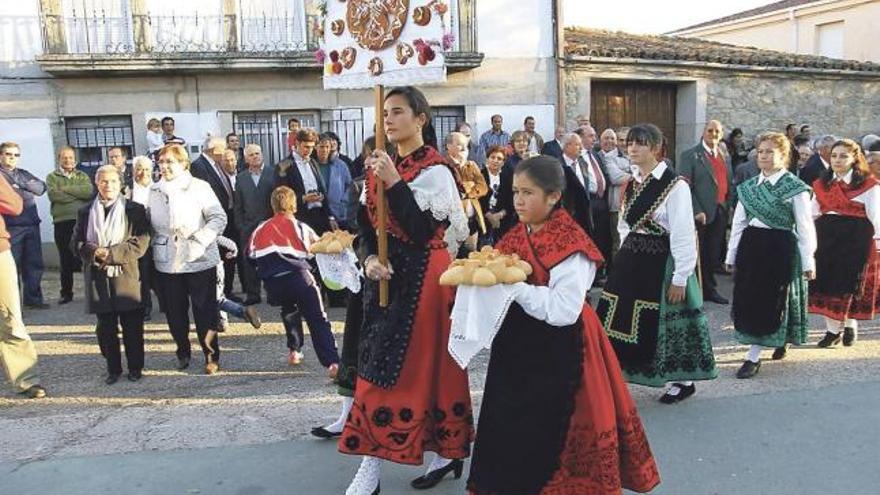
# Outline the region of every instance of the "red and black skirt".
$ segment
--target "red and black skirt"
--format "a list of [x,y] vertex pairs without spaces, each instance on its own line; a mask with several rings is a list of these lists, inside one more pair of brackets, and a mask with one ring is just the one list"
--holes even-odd
[[815,256],[816,262],[816,279],[810,282],[809,291],[809,311],[838,320],[849,318],[864,320],[873,319],[877,313],[878,291],[878,274],[880,274],[880,264],[874,244],[874,228],[868,219],[859,217],[826,214],[815,220],[818,244]]

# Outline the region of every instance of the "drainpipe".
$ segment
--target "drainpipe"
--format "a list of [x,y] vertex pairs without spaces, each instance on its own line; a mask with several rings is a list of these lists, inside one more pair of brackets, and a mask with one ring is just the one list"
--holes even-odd
[[788,17],[793,26],[792,33],[792,47],[791,52],[796,54],[798,53],[799,39],[799,27],[798,20],[796,14],[796,8],[789,8]]
[[553,0],[552,6],[554,59],[557,83],[556,88],[557,95],[556,102],[556,126],[565,126],[565,112],[566,108],[565,93],[565,53],[564,51],[565,39],[562,4],[563,0]]

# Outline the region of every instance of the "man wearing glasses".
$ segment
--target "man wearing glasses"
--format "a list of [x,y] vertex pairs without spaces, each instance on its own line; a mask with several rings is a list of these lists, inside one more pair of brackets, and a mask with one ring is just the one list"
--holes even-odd
[[44,302],[41,286],[41,281],[44,267],[42,253],[40,231],[40,221],[34,197],[46,194],[47,184],[25,170],[17,167],[21,152],[17,143],[5,142],[0,145],[0,172],[13,189],[23,200],[23,210],[19,215],[4,214],[3,218],[10,236],[12,254],[22,281],[24,306],[33,309],[46,309],[50,306]]

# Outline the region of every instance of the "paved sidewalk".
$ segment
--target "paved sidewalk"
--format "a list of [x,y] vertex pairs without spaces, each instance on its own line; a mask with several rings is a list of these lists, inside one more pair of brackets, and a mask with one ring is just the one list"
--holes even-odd
[[[646,405],[641,411],[664,481],[654,494],[697,495],[778,495],[873,494],[880,488],[880,462],[877,457],[880,438],[880,381],[876,381],[806,390],[704,400],[674,406]],[[356,468],[358,459],[336,453],[334,442],[304,440],[261,445],[69,458],[17,464],[0,464],[0,484],[5,494],[125,494],[140,495],[205,494],[222,495],[342,494]],[[383,493],[394,494],[410,492],[407,480],[420,474],[420,469],[387,464],[383,471]],[[464,493],[464,482],[447,480],[429,493],[440,495]]]

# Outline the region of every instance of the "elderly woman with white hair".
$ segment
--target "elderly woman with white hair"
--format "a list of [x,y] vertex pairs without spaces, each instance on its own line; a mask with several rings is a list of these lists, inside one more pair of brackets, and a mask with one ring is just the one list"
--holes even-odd
[[138,261],[146,252],[150,237],[146,211],[143,206],[121,195],[122,179],[117,168],[112,165],[99,167],[95,177],[98,193],[97,197],[78,211],[72,244],[84,263],[84,278],[88,312],[98,315],[97,333],[100,349],[107,362],[106,384],[110,385],[117,382],[122,373],[122,368],[118,330],[121,324],[130,381],[139,381],[144,365],[143,314],[139,265]]
[[[148,210],[150,189],[153,184],[153,175],[154,163],[149,157],[141,155],[132,158],[132,185],[126,198],[141,205]],[[164,312],[164,304],[162,298],[162,294],[157,285],[152,253],[152,249],[148,248],[146,254],[139,260],[142,289],[141,296],[144,309],[144,321],[150,321],[153,306],[152,301],[151,289],[156,292],[160,311]]]
[[191,358],[189,309],[191,303],[198,337],[205,359],[205,373],[211,375],[219,370],[220,345],[217,336],[219,328],[219,310],[215,289],[217,282],[216,267],[220,261],[216,239],[226,227],[227,215],[208,183],[192,176],[189,171],[190,162],[186,149],[179,145],[169,145],[159,151],[158,160],[163,178],[151,187],[149,201],[150,218],[153,231],[152,245],[154,261],[165,302],[166,316],[171,333],[177,345],[178,370],[183,370],[189,366]]

